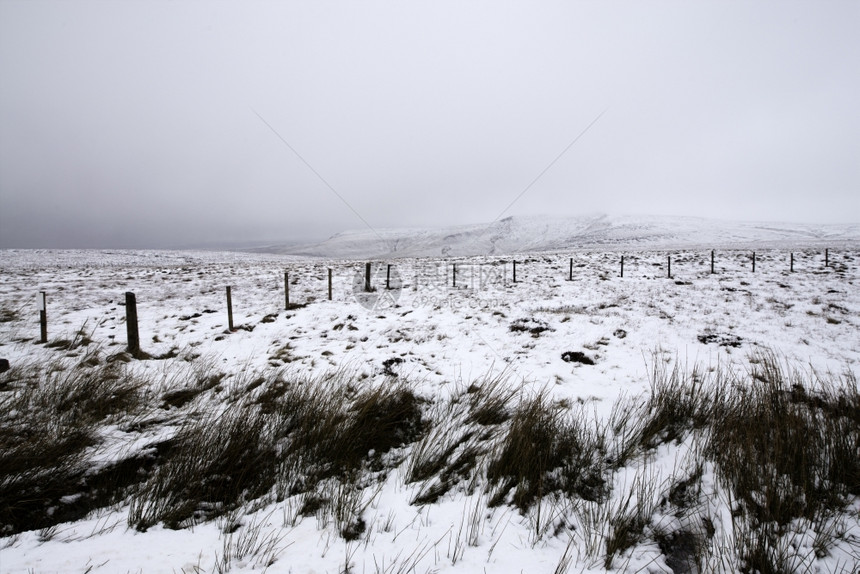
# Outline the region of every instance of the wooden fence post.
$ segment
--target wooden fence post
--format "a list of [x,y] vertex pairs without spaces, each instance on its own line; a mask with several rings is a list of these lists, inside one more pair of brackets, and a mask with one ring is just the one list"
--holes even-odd
[[234,327],[233,323],[232,302],[231,290],[231,286],[227,286],[226,289],[227,306],[228,318],[228,329],[233,332]]
[[456,276],[457,270],[456,263],[452,263],[452,287],[456,289]]
[[621,255],[620,270],[620,277],[623,278],[624,276],[624,257],[625,256]]
[[43,291],[39,293],[38,300],[38,306],[40,318],[40,339],[41,343],[47,343],[47,327],[46,304],[46,292]]
[[[289,310],[290,306],[289,282],[289,274],[285,270],[284,275],[284,281],[285,303],[285,310]],[[229,293],[229,287],[228,290]]]
[[790,254],[790,272],[794,272],[794,255],[792,251]]
[[134,356],[140,355],[140,347],[138,325],[138,318],[136,306],[136,295],[132,292],[125,292],[126,312],[127,335],[128,345],[128,352]]
[[331,301],[332,299],[332,269],[328,267],[328,300]]
[[712,250],[711,253],[711,266],[710,273],[713,274],[714,274],[714,261],[715,257],[714,250]]
[[667,276],[670,280],[672,278],[671,271],[671,254],[667,255]]
[[387,263],[386,274],[386,290],[390,290],[390,277],[391,265]]
[[516,273],[516,264],[517,264],[516,260],[513,260],[512,280],[514,284],[515,283],[517,282]]
[[573,269],[573,258],[570,258],[569,267],[569,281],[572,281]]
[[829,267],[829,249],[826,248],[825,251],[825,267]]
[[371,263],[367,261],[365,271],[365,289],[364,287],[365,292],[371,292],[372,288],[371,283]]
[[756,254],[753,250],[752,255],[752,272],[755,273],[756,267]]

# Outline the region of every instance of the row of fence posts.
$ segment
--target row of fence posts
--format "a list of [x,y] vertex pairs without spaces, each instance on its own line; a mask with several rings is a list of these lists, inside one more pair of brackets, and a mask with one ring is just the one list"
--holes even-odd
[[[133,354],[138,354],[140,350],[136,298],[134,292],[125,292],[125,298],[128,351]],[[41,291],[37,298],[40,321],[40,343],[47,343],[47,315],[46,292]],[[227,285],[226,290],[228,325],[230,331],[234,330],[232,306],[232,287]],[[365,265],[365,272],[364,291],[369,292],[373,291],[371,276],[372,264],[368,261]],[[284,271],[285,310],[291,310],[289,284],[289,272]],[[332,301],[332,268],[327,268],[327,290],[328,300]],[[715,250],[710,252],[710,273],[715,275]],[[386,271],[386,290],[390,289],[391,269],[391,264],[387,264]],[[456,289],[457,271],[457,263],[452,263],[452,284]],[[568,281],[573,280],[574,259],[570,257]],[[517,282],[516,272],[517,260],[512,260],[512,277],[513,283]],[[671,255],[667,255],[667,277],[671,279]],[[624,255],[620,255],[620,277],[624,278]],[[754,250],[751,255],[752,272],[756,271],[756,253]],[[790,272],[794,272],[794,253],[790,252]],[[829,249],[825,249],[825,267],[829,267]]]
[[[452,287],[455,288],[457,287],[457,263],[452,263]],[[513,283],[517,283],[516,273],[516,269],[517,261],[512,259],[512,279]],[[389,289],[388,276],[390,276],[390,272],[391,264],[388,265],[387,276],[386,289]],[[573,261],[571,258],[571,273],[570,277],[572,278]]]
[[[710,273],[715,275],[715,252],[713,249],[710,254]],[[667,277],[672,279],[671,266],[671,255],[667,255]],[[756,270],[756,252],[753,251],[751,255],[751,265],[753,274]],[[620,277],[624,278],[624,255],[620,255]],[[574,259],[570,257],[569,281],[573,281],[573,263]],[[790,272],[794,272],[794,253],[790,252]],[[825,249],[825,267],[829,267],[829,249]],[[514,283],[516,281],[514,272]],[[514,260],[514,270],[516,263]]]

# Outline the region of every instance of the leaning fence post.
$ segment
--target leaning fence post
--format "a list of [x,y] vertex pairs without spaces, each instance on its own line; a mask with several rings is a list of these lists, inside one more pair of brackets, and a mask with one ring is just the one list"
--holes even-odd
[[128,343],[128,352],[135,356],[140,353],[140,349],[138,325],[138,319],[136,305],[136,298],[133,292],[125,292],[126,312],[127,335]]
[[42,291],[37,298],[40,320],[40,339],[41,343],[47,343],[47,327],[46,304],[46,292]]
[[285,310],[289,310],[290,306],[289,282],[289,274],[285,270],[284,275],[284,281],[285,303]]
[[332,299],[332,269],[328,267],[328,300],[331,301]]
[[227,286],[226,289],[227,306],[228,318],[228,329],[233,332],[234,327],[233,323],[232,302],[231,290],[231,286]]

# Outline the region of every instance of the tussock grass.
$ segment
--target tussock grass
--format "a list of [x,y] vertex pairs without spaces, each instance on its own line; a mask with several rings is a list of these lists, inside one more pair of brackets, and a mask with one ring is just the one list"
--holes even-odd
[[749,375],[749,386],[738,387],[726,400],[721,417],[713,421],[708,453],[717,463],[721,477],[737,496],[751,518],[758,524],[773,523],[785,525],[795,518],[813,518],[823,510],[838,508],[846,504],[848,495],[857,495],[860,488],[860,419],[858,413],[860,394],[855,380],[850,376],[813,388],[797,372],[786,372],[771,353],[756,356]]
[[798,557],[796,548],[785,540],[793,538],[793,526],[800,520],[811,524],[819,536],[817,550],[823,554],[834,540],[821,525],[828,523],[848,505],[860,488],[860,420],[857,416],[860,392],[852,374],[823,380],[784,367],[772,352],[764,352],[753,356],[745,386],[735,385],[735,391],[725,398],[720,417],[713,420],[706,455],[716,463],[719,478],[736,502],[736,522],[740,522],[736,549],[742,561],[742,572],[777,572],[794,570],[789,566]]
[[0,533],[10,534],[32,529],[46,528],[63,521],[81,518],[93,509],[114,501],[116,492],[126,486],[129,478],[120,464],[104,468],[93,468],[89,451],[100,443],[97,430],[103,425],[118,421],[142,408],[144,397],[142,382],[120,365],[105,365],[86,361],[79,364],[63,361],[47,365],[30,364],[14,367],[0,376],[3,391],[0,395]]
[[413,504],[431,504],[459,485],[470,495],[479,487],[488,491],[488,507],[511,503],[525,513],[543,498],[555,494],[580,497],[591,500],[598,498],[604,493],[603,436],[580,412],[552,402],[545,391],[527,397],[507,379],[500,376],[475,383],[449,401],[436,406],[428,432],[414,447],[407,465],[407,482],[422,482]]
[[[672,480],[663,500],[681,520],[669,528],[651,523],[649,514],[631,506],[583,505],[579,514],[590,535],[587,554],[594,556],[602,540],[606,568],[612,567],[613,559],[635,544],[649,531],[672,564],[692,563],[699,570],[713,564],[714,544],[708,542],[714,535],[714,525],[707,513],[701,514],[708,496],[719,494],[702,490],[702,468],[711,467],[731,509],[732,534],[725,539],[717,572],[727,564],[742,572],[787,572],[809,567],[797,537],[814,531],[816,552],[822,558],[845,532],[834,525],[859,493],[860,421],[857,416],[858,388],[854,374],[821,377],[814,373],[795,370],[768,351],[752,354],[747,372],[669,368],[655,358],[650,375],[651,392],[647,396],[619,400],[608,420],[611,468],[619,470],[644,459],[661,445],[687,443],[694,454],[691,476]],[[621,493],[613,493],[612,500],[625,500]]]
[[642,540],[646,527],[650,525],[655,506],[656,492],[658,487],[647,467],[636,473],[629,485],[623,485],[611,498],[581,503],[576,509],[585,542],[585,554],[591,558],[602,557],[602,566],[607,569],[612,568],[616,557]]
[[203,393],[218,386],[225,376],[223,373],[213,373],[206,372],[199,373],[194,384],[165,391],[162,398],[163,402],[162,407],[166,409],[173,407],[178,408],[182,407]]
[[588,500],[597,500],[604,495],[603,438],[579,413],[571,413],[566,407],[552,402],[545,390],[532,397],[525,398],[514,411],[509,428],[498,449],[492,456],[487,469],[487,477],[496,490],[488,503],[492,506],[502,504],[512,491],[510,501],[522,510],[526,510],[539,498],[557,491]]
[[475,490],[482,474],[479,468],[500,431],[500,425],[511,417],[511,403],[515,394],[502,375],[474,383],[450,400],[436,403],[429,417],[428,431],[413,447],[407,462],[406,482],[411,483],[422,483],[411,503],[419,505],[434,503],[451,490],[459,485],[464,485],[469,495]]
[[[606,568],[616,568],[643,544],[663,551],[666,564],[681,571],[785,572],[811,569],[815,559],[846,543],[845,510],[860,497],[860,393],[853,373],[835,376],[793,369],[768,351],[752,355],[747,371],[669,367],[655,356],[651,367],[649,394],[618,400],[607,422],[597,422],[583,406],[555,402],[547,390],[529,392],[505,376],[479,380],[435,402],[418,396],[403,376],[374,381],[340,370],[313,379],[280,370],[226,377],[209,362],[190,366],[161,384],[146,383],[132,374],[136,363],[105,362],[96,348],[49,365],[19,365],[0,375],[0,527],[4,536],[34,529],[50,534],[52,526],[109,505],[128,505],[128,525],[143,531],[157,524],[179,529],[221,517],[225,537],[217,568],[254,557],[263,568],[278,559],[281,537],[257,521],[244,526],[240,517],[281,501],[295,510],[291,523],[309,515],[349,543],[371,537],[375,524],[364,516],[391,473],[411,487],[412,505],[430,505],[453,493],[465,497],[463,520],[448,554],[454,563],[479,540],[486,508],[509,506],[522,514],[533,544],[565,533],[582,544],[582,556]],[[93,462],[108,424],[126,433],[153,432],[153,443],[106,465]],[[649,466],[659,452],[686,452],[684,463],[658,479]],[[572,567],[572,548],[558,564],[564,571]]]
[[629,463],[630,459],[645,451],[652,450],[662,444],[681,441],[692,431],[707,428],[714,419],[720,417],[720,411],[724,406],[724,394],[723,375],[718,369],[705,374],[697,365],[688,373],[675,362],[670,371],[664,362],[655,355],[652,359],[649,375],[650,392],[644,397],[623,398],[616,402],[609,420],[609,426],[612,432],[612,445],[610,459],[614,468],[620,468]]
[[[376,388],[356,386],[343,372],[312,380],[290,377],[286,372],[279,372],[265,381],[254,380],[246,386],[247,396],[225,407],[217,404],[203,405],[197,415],[186,422],[171,441],[176,446],[140,489],[133,493],[128,523],[141,531],[161,522],[172,528],[180,528],[223,515],[252,500],[271,495],[278,499],[315,491],[324,480],[335,479],[347,484],[366,486],[366,474],[382,472],[399,462],[398,457],[385,458],[391,451],[417,439],[423,428],[420,399],[404,384],[384,384]],[[305,512],[314,512],[319,506],[333,504],[332,497],[311,497]]]
[[344,476],[364,468],[379,470],[394,463],[383,458],[391,450],[415,441],[423,431],[421,401],[407,385],[396,381],[384,383],[376,388],[344,379],[345,375],[341,372],[313,381],[298,381],[291,384],[281,380],[272,385],[280,393],[276,400],[266,389],[260,396],[261,400],[269,401],[269,406],[278,421],[278,435],[284,437],[282,452],[285,457],[303,461],[308,470],[305,480],[312,482],[333,476]]
[[223,545],[220,555],[216,555],[214,571],[219,574],[225,574],[230,571],[233,564],[245,561],[250,562],[253,568],[260,567],[264,570],[276,562],[280,554],[286,549],[282,542],[284,535],[277,530],[265,528],[271,517],[271,513],[263,516],[254,516],[248,524],[242,524],[237,516],[229,516],[230,520],[225,521],[224,535],[222,539]]
[[178,528],[221,515],[246,500],[261,496],[274,484],[275,454],[271,430],[264,415],[246,407],[238,407],[192,419],[183,425],[172,441],[174,446],[170,454],[155,470],[146,482],[132,495],[128,523],[141,531],[161,522],[170,528]]
[[0,323],[7,323],[17,321],[21,316],[26,306],[24,303],[14,308],[8,301],[4,301],[0,306]]

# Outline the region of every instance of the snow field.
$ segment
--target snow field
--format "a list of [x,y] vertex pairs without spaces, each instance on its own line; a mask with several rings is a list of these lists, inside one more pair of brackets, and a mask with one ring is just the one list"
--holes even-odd
[[[217,383],[137,433],[120,419],[100,428],[103,441],[88,454],[93,465],[106,464],[178,434],[189,416],[226,411],[257,375],[269,377],[276,372],[310,381],[341,372],[361,389],[401,383],[425,402],[426,416],[435,421],[429,436],[391,451],[396,463],[368,484],[325,479],[315,486],[316,496],[333,502],[312,513],[304,512],[309,493],[252,499],[226,515],[173,529],[157,524],[141,532],[129,527],[127,500],[96,511],[81,520],[11,535],[0,540],[0,570],[5,572],[250,571],[337,572],[529,572],[602,571],[606,566],[627,571],[671,571],[679,554],[665,551],[665,540],[677,532],[697,532],[706,516],[714,529],[704,565],[715,572],[741,567],[731,548],[738,526],[731,520],[732,497],[709,464],[697,468],[699,442],[693,432],[633,455],[627,464],[606,474],[611,495],[602,503],[554,493],[523,509],[510,502],[491,506],[485,466],[503,448],[504,426],[488,440],[466,439],[464,445],[487,450],[480,463],[431,504],[412,504],[433,482],[409,480],[420,448],[464,436],[469,414],[457,407],[472,387],[502,381],[499,392],[509,389],[508,410],[540,395],[566,418],[607,426],[619,400],[641,401],[651,393],[656,373],[697,371],[715,383],[721,373],[754,371],[751,359],[770,352],[814,382],[813,373],[856,376],[860,359],[858,261],[855,252],[832,250],[825,269],[822,250],[795,251],[795,272],[790,273],[788,251],[758,251],[753,274],[749,250],[716,252],[716,274],[710,274],[710,251],[672,251],[672,279],[666,277],[666,252],[582,252],[517,256],[517,283],[513,283],[511,258],[401,259],[376,264],[374,280],[381,305],[370,310],[356,302],[353,285],[364,264],[345,260],[323,261],[260,255],[182,252],[0,252],[0,356],[16,366],[119,356],[125,348],[124,291],[136,292],[142,349],[164,360],[130,361],[126,368],[150,385],[149,396],[159,401],[202,373],[219,375]],[[857,563],[858,505],[856,498],[835,521],[840,535],[825,557],[797,551],[793,566],[848,572]],[[672,487],[695,475],[708,503],[678,517],[663,501]],[[621,516],[646,522],[643,535],[607,560],[607,545]],[[47,292],[49,346],[39,345],[35,293]],[[395,305],[387,305],[382,285],[386,263],[394,265],[402,283]],[[817,533],[799,518],[789,542],[812,550]],[[232,285],[235,331],[228,332],[224,287]],[[353,541],[342,536],[343,526],[360,517],[365,527]],[[304,306],[284,311],[283,272],[289,270],[291,301]],[[334,269],[334,300],[327,301],[327,268]],[[457,262],[457,288],[452,287],[452,263]],[[574,259],[573,280],[568,280],[569,258]],[[618,277],[621,254],[624,258],[624,278]]]

